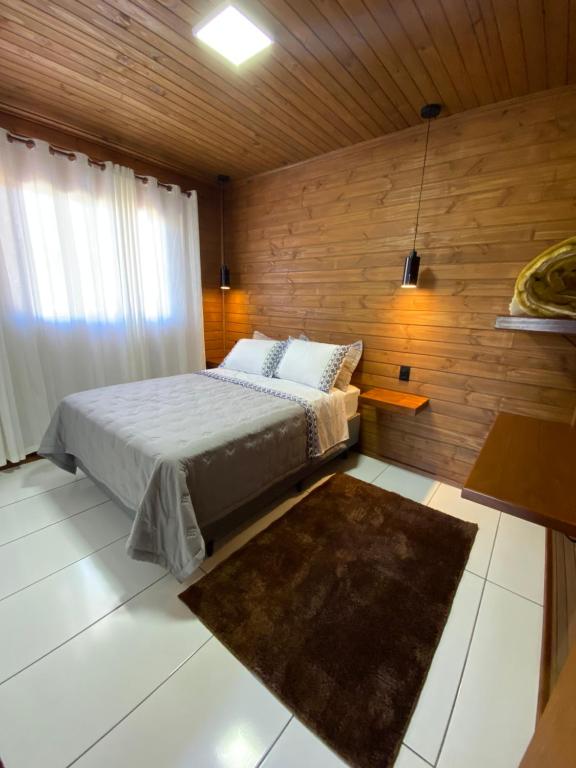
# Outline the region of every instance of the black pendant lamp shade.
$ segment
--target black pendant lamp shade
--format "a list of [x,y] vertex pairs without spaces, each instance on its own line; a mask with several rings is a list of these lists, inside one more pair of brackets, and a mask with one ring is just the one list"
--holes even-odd
[[412,250],[405,260],[404,271],[402,282],[402,288],[417,288],[420,260],[420,258],[415,250]]
[[230,290],[230,271],[228,266],[223,263],[220,267],[220,289],[225,290]]
[[226,175],[218,175],[217,180],[220,188],[221,220],[221,255],[220,278],[220,290],[230,290],[230,272],[229,268],[224,261],[224,188],[230,180],[230,177]]
[[430,125],[430,121],[438,116],[441,110],[441,105],[437,104],[426,104],[421,109],[420,114],[422,118],[428,121],[426,136],[420,188],[414,234],[414,247],[405,260],[403,277],[401,285],[402,288],[417,288],[420,261],[420,258],[417,253],[416,248],[416,244],[424,178],[427,156]]

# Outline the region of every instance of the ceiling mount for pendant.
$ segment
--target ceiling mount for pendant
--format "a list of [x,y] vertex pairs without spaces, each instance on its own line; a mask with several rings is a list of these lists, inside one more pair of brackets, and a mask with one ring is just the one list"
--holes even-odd
[[438,117],[442,108],[441,104],[433,103],[423,105],[420,111],[420,116],[424,119],[429,120]]

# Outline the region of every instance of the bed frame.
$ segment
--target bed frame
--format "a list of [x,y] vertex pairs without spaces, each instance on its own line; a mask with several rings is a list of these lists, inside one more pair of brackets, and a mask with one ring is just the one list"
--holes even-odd
[[304,480],[325,464],[338,456],[346,457],[350,448],[358,443],[360,430],[360,413],[348,420],[349,432],[349,437],[347,441],[332,448],[321,457],[311,461],[245,504],[226,514],[222,518],[207,525],[201,529],[205,544],[207,557],[213,554],[216,543],[232,533],[249,521],[262,515],[270,505],[294,486],[299,491],[303,490]]

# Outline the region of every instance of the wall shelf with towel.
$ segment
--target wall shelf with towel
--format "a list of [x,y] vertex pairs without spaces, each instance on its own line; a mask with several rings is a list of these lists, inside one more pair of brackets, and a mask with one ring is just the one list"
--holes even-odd
[[495,323],[495,328],[502,329],[538,332],[556,333],[566,335],[576,335],[576,320],[565,318],[545,318],[522,316],[497,316]]

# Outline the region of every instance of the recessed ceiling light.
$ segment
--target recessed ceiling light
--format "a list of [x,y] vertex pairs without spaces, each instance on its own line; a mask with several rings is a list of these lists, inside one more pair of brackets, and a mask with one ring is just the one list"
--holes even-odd
[[233,6],[228,6],[206,23],[197,28],[193,34],[233,63],[239,65],[267,47],[273,43],[271,39],[251,21]]

